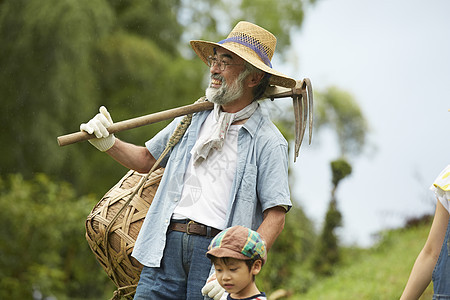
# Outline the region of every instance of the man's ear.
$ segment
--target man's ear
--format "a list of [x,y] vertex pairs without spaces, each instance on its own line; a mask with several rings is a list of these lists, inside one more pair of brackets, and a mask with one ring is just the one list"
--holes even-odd
[[254,87],[258,85],[261,81],[265,75],[265,73],[263,72],[253,72],[255,73],[251,73],[249,76],[248,86],[250,87]]
[[262,267],[262,260],[258,259],[259,260],[256,260],[253,264],[251,271],[252,275],[256,275],[255,276],[261,271]]

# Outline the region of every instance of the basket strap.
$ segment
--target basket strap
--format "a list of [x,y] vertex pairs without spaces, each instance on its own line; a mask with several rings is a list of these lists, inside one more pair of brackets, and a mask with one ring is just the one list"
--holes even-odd
[[124,297],[128,299],[130,299],[126,297],[130,297],[133,296],[134,292],[126,292],[126,290],[130,288],[134,288],[134,290],[137,286],[137,284],[133,285],[131,285],[122,287],[118,287],[116,291],[114,291],[112,298],[109,300],[119,300],[123,298]]
[[[116,273],[113,267],[112,260],[108,249],[109,235],[111,229],[113,225],[119,217],[129,205],[134,197],[150,176],[156,169],[159,165],[163,159],[169,152],[179,141],[182,137],[191,123],[193,114],[189,114],[184,116],[180,123],[177,127],[172,135],[169,140],[164,150],[152,167],[146,176],[144,176],[135,188],[133,192],[128,199],[121,208],[112,219],[108,225],[105,232],[104,239],[105,251],[107,255],[108,264],[108,268],[111,272],[112,278],[119,291],[121,287],[120,288]],[[197,100],[195,103],[199,103],[207,101],[205,96]]]

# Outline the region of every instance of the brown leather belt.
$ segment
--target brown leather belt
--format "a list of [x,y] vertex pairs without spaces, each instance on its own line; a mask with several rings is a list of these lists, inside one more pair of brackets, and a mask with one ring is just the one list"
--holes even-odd
[[220,230],[201,224],[195,222],[191,220],[187,223],[181,223],[173,222],[169,225],[169,229],[172,230],[182,232],[189,234],[212,237],[216,236],[220,231]]

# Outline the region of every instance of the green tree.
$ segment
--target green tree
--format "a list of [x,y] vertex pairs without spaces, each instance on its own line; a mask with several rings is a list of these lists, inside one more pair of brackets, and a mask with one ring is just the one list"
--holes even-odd
[[332,180],[333,186],[331,194],[331,198],[326,215],[323,229],[318,242],[318,250],[313,261],[313,268],[316,273],[322,275],[331,275],[335,264],[339,262],[340,258],[339,243],[335,230],[342,225],[342,216],[337,206],[336,190],[341,180],[350,175],[352,171],[352,166],[344,159],[342,158],[332,161],[330,165],[332,172]]
[[306,291],[311,283],[312,275],[308,268],[308,261],[314,249],[315,236],[313,223],[305,214],[302,207],[295,203],[286,216],[285,228],[277,239],[269,252],[267,261],[263,268],[261,273],[257,276],[257,283],[261,290],[268,291],[274,291],[281,288],[287,289],[291,292],[302,292]]
[[174,56],[178,55],[177,47],[181,37],[183,28],[178,22],[177,19],[181,4],[181,0],[167,0],[163,1],[147,0],[107,0],[117,17],[117,27],[130,34],[135,35],[151,41],[157,45],[159,49],[164,50]]
[[32,299],[33,292],[37,292],[45,296],[53,296],[59,299],[104,299],[112,293],[113,287],[94,258],[84,237],[84,219],[89,212],[89,208],[94,205],[96,201],[92,196],[77,198],[74,190],[69,184],[61,182],[53,182],[43,174],[38,174],[32,179],[27,181],[20,175],[0,176],[0,247],[0,299]]
[[323,92],[315,92],[316,101],[315,102],[315,130],[318,131],[324,128],[331,128],[336,135],[340,151],[340,156],[347,157],[357,156],[361,154],[366,144],[367,134],[369,130],[368,124],[360,107],[351,94],[336,87],[329,87]]
[[[55,144],[55,138],[63,132],[73,128],[73,122],[96,109],[97,105],[92,100],[98,98],[98,90],[94,82],[96,75],[92,72],[91,59],[92,50],[97,41],[110,32],[113,16],[106,2],[99,0],[62,1],[58,0],[32,1],[2,1],[0,8],[0,42],[1,46],[0,65],[0,92],[2,103],[1,117],[3,121],[0,137],[0,143],[5,146],[0,150],[0,170],[2,174],[19,172],[30,178],[34,172],[44,171],[67,179],[78,168],[87,169],[87,164],[83,162],[81,153],[73,148],[61,152]],[[78,166],[74,167],[73,161],[77,161]]]
[[316,109],[316,129],[327,127],[332,127],[337,137],[341,157],[331,162],[332,182],[331,198],[320,237],[318,243],[318,251],[313,261],[313,268],[315,272],[321,275],[331,275],[335,264],[339,262],[339,240],[335,230],[342,225],[342,215],[338,208],[336,193],[337,188],[342,179],[350,175],[352,171],[352,167],[347,157],[360,155],[364,149],[368,127],[366,120],[358,104],[350,94],[335,87],[330,87],[323,93],[319,93]]

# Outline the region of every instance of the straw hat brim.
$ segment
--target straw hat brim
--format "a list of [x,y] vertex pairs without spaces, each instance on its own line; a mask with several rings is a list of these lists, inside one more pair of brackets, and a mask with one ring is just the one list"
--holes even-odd
[[237,55],[241,58],[255,67],[267,73],[271,74],[269,82],[270,85],[275,85],[284,87],[291,88],[295,87],[296,83],[294,79],[287,76],[275,70],[263,63],[261,59],[258,58],[255,52],[242,45],[238,43],[229,43],[219,44],[217,43],[199,40],[193,40],[189,42],[198,56],[207,64],[207,59],[210,55],[214,55],[214,48],[220,47],[232,52]]

